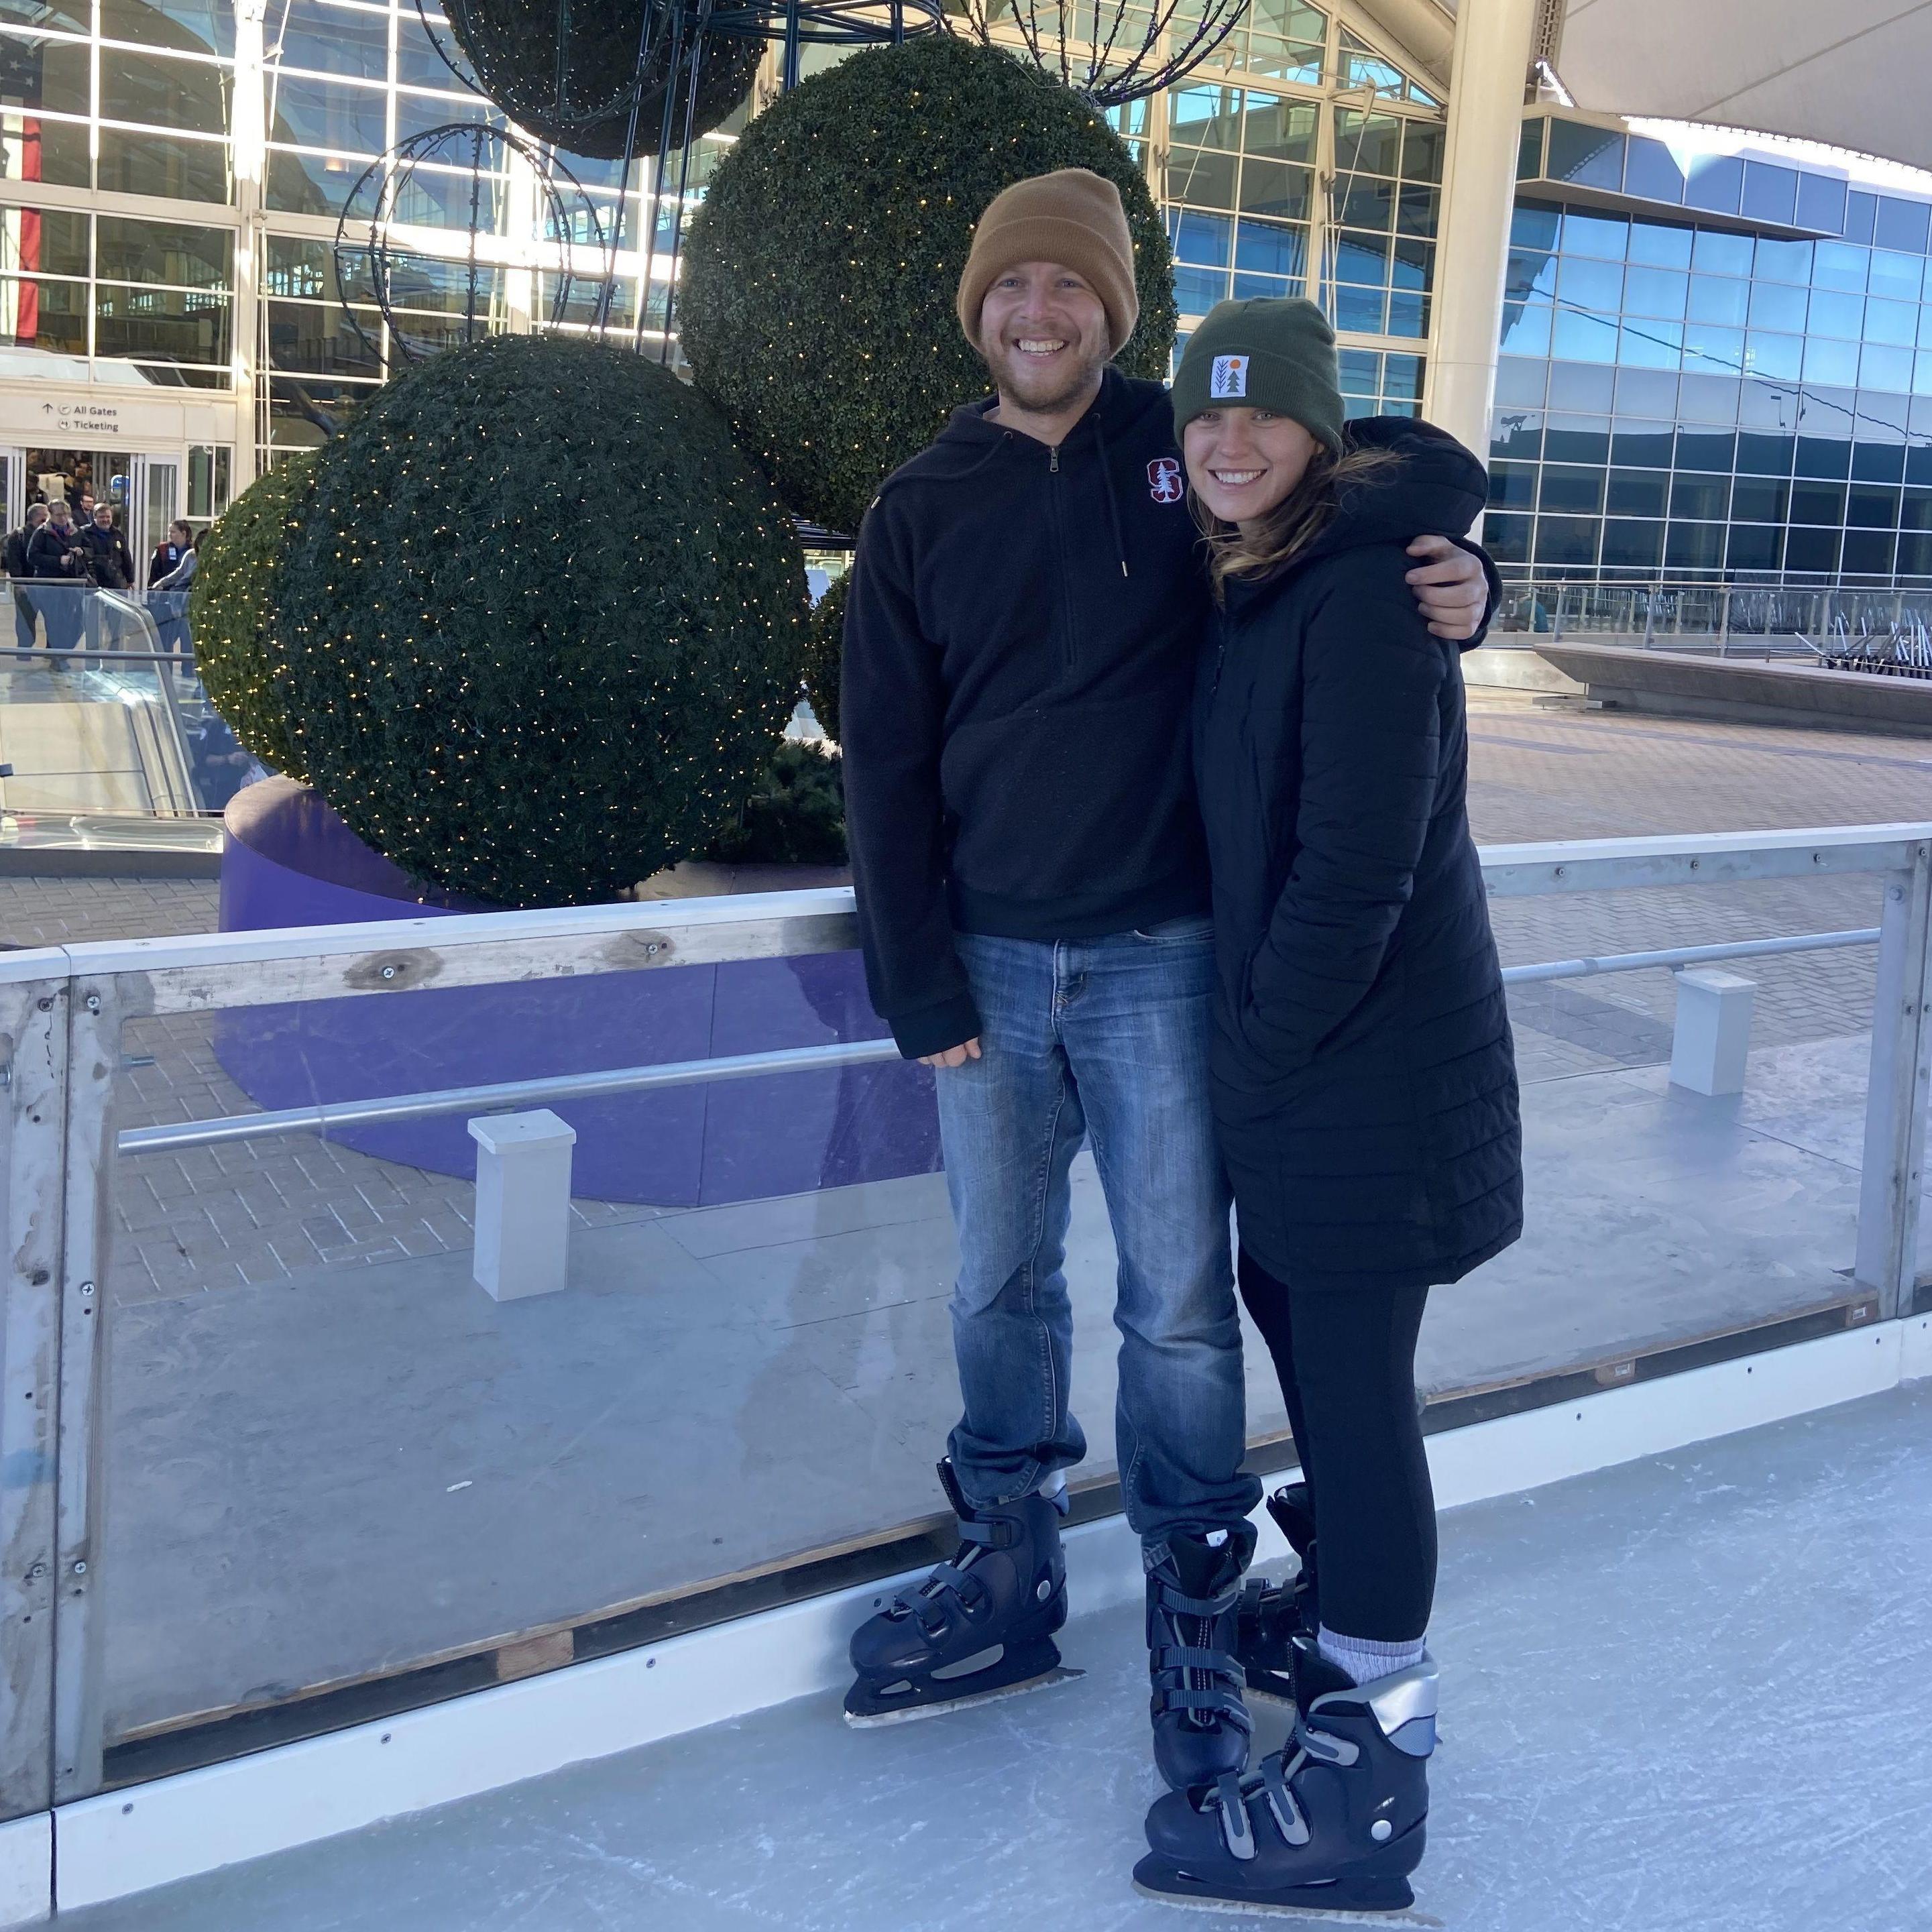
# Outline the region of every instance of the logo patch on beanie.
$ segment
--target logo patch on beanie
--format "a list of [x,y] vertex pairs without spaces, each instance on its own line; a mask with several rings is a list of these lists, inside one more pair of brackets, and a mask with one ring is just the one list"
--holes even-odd
[[1180,462],[1173,458],[1160,458],[1150,461],[1147,467],[1150,496],[1156,503],[1168,504],[1180,501],[1185,492]]
[[1212,366],[1210,394],[1218,399],[1246,398],[1247,392],[1247,380],[1250,358],[1238,354],[1215,356]]

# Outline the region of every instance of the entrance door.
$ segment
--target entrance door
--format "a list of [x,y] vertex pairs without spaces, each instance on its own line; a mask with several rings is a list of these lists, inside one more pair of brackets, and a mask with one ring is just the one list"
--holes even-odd
[[135,454],[130,462],[130,498],[125,526],[128,539],[142,584],[146,584],[147,566],[157,547],[166,539],[169,525],[180,516],[180,463],[176,458]]

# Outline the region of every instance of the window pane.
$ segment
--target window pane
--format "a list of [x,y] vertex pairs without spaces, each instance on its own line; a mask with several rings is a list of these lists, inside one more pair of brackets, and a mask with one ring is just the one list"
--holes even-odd
[[1388,243],[1384,238],[1345,232],[1341,237],[1336,250],[1335,278],[1344,283],[1386,284],[1389,272]]
[[1910,392],[1912,384],[1912,352],[1907,350],[1867,343],[1860,356],[1860,382],[1862,388],[1902,394]]
[[1370,178],[1338,184],[1336,197],[1336,220],[1345,226],[1388,232],[1392,227],[1396,184]]
[[1384,333],[1386,319],[1386,297],[1382,290],[1342,285],[1334,292],[1335,326],[1342,331],[1376,334]]
[[197,141],[158,134],[104,128],[100,133],[99,185],[101,190],[225,205],[232,199],[232,177],[229,146],[226,142]]
[[1661,517],[1664,512],[1670,478],[1667,472],[1618,469],[1610,473],[1606,505],[1612,514],[1631,516]]
[[1234,152],[1239,148],[1239,133],[1243,104],[1240,88],[1189,86],[1171,96],[1171,134],[1174,140]]
[[1624,569],[1649,569],[1657,568],[1661,560],[1665,526],[1662,522],[1639,522],[1611,518],[1605,524],[1602,560],[1604,566]]
[[100,0],[100,30],[104,38],[134,41],[161,49],[194,52],[208,52],[232,58],[235,49],[235,9],[232,0]]
[[1918,321],[1918,304],[1875,297],[1868,299],[1864,323],[1865,340],[1900,346],[1911,346],[1916,340]]
[[86,44],[47,38],[9,34],[0,36],[0,103],[9,106],[33,108],[84,117],[91,112],[90,50]]
[[1173,244],[1178,258],[1191,265],[1225,267],[1229,260],[1233,224],[1229,218],[1190,210],[1180,212]]
[[1856,385],[1858,352],[1856,342],[1838,341],[1815,336],[1808,342],[1804,355],[1804,376],[1808,382],[1849,387]]
[[333,216],[338,213],[351,188],[367,164],[362,160],[275,152],[268,155],[266,203],[271,210]]
[[0,278],[0,350],[16,350],[84,356],[87,352],[88,305],[86,284]]
[[[328,4],[328,0],[275,0],[269,8],[266,28],[266,52],[272,68],[279,46],[280,64],[284,69],[309,70],[380,82],[388,78],[389,23],[386,14]],[[437,61],[436,74],[421,77],[428,85],[454,85],[448,69]]]
[[1563,246],[1565,254],[1579,254],[1622,261],[1628,250],[1630,224],[1624,218],[1600,216],[1572,209],[1565,213],[1563,227]]
[[374,155],[388,147],[386,94],[376,89],[288,75],[276,89],[276,114],[271,134],[274,140]]
[[231,285],[233,237],[228,230],[102,216],[98,223],[96,273],[104,280],[165,284],[224,290]]
[[1722,328],[1693,322],[1684,328],[1684,367],[1688,370],[1732,374],[1742,373],[1744,365],[1746,337],[1742,330]]
[[1740,328],[1746,322],[1751,286],[1748,283],[1707,274],[1696,274],[1690,278],[1688,313],[1692,321]]
[[86,277],[91,273],[88,248],[88,216],[70,212],[8,208],[0,211],[0,272],[28,271],[36,274]]
[[1171,152],[1166,171],[1166,198],[1212,208],[1233,208],[1237,161],[1232,154],[1177,146]]
[[[339,308],[278,302],[268,304],[268,326],[271,368],[278,371],[343,376],[381,375],[380,360],[360,339],[349,319]],[[358,310],[358,317],[371,344],[380,344],[382,320],[378,310]]]
[[[399,91],[396,96],[395,141],[399,142],[452,124],[474,124],[500,128],[508,124],[503,115],[488,102],[472,96],[460,97],[412,93]],[[482,150],[484,164],[488,166],[497,157],[494,144],[486,143]],[[466,146],[451,148],[448,157],[467,160],[471,148]]]
[[1862,293],[1865,288],[1868,272],[1869,250],[1846,244],[1824,242],[1816,244],[1814,268],[1814,286]]
[[101,284],[96,291],[96,354],[149,361],[225,366],[230,358],[228,298],[199,292]]
[[1808,295],[1805,288],[1760,281],[1753,286],[1749,304],[1749,322],[1752,327],[1802,334],[1806,327]]
[[176,60],[105,46],[100,52],[100,112],[103,118],[175,130],[224,136],[228,132],[232,82],[231,70],[209,63]]
[[1305,272],[1306,239],[1305,230],[1279,226],[1266,221],[1244,219],[1238,225],[1235,246],[1235,265],[1240,268],[1266,274],[1300,276]]
[[1684,269],[1690,266],[1694,231],[1688,226],[1640,220],[1632,223],[1628,248],[1630,261],[1652,266]]
[[1406,122],[1404,131],[1402,164],[1403,177],[1413,182],[1438,182],[1441,180],[1446,130],[1441,124],[1411,119]]
[[1312,172],[1306,168],[1250,158],[1243,160],[1240,172],[1240,206],[1244,211],[1288,219],[1306,219],[1311,208]]
[[1760,236],[1756,244],[1754,273],[1761,280],[1803,284],[1808,283],[1812,274],[1814,248],[1810,242],[1781,240]]
[[1594,362],[1613,362],[1616,358],[1618,332],[1616,322],[1594,315],[1582,314],[1565,310],[1556,314],[1552,333],[1552,352],[1559,358]]
[[1754,331],[1747,337],[1746,366],[1756,375],[1771,380],[1797,381],[1801,376],[1804,344],[1801,336],[1762,333]]
[[1686,312],[1689,278],[1680,272],[1634,266],[1627,272],[1624,302],[1627,310],[1642,315],[1681,320]]
[[1338,107],[1335,120],[1336,169],[1342,178],[1355,172],[1390,176],[1399,174],[1402,122],[1395,115],[1367,113]]
[[1597,468],[1551,464],[1544,466],[1541,472],[1540,506],[1543,510],[1592,514],[1602,510],[1604,473]]
[[1247,155],[1309,164],[1314,160],[1317,128],[1317,110],[1313,106],[1252,92],[1248,94],[1243,146]]
[[92,166],[88,127],[84,124],[38,118],[30,126],[0,133],[0,169],[7,179],[86,188],[92,184]]
[[1618,362],[1628,367],[1656,370],[1676,370],[1684,355],[1683,325],[1665,321],[1646,320],[1624,324],[1620,333]]
[[1736,478],[1732,487],[1732,514],[1734,519],[1747,522],[1783,523],[1788,519],[1790,485],[1784,480],[1773,478],[1745,476]]
[[1566,256],[1561,262],[1557,281],[1557,293],[1563,299],[1605,314],[1613,314],[1621,308],[1624,271],[1620,263]]

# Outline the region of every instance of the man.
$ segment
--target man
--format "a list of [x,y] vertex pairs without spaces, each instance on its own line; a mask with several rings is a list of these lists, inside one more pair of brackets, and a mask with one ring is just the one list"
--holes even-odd
[[22,526],[8,535],[4,544],[4,568],[10,583],[17,656],[24,659],[28,656],[34,646],[36,634],[36,609],[25,586],[32,573],[28,556],[32,539],[49,517],[46,506],[37,502],[29,506]]
[[82,632],[82,586],[87,582],[86,554],[65,501],[58,500],[50,506],[47,522],[32,536],[27,550],[31,576],[52,586],[37,596],[39,612],[45,624],[49,650],[71,651],[77,645]]
[[[1084,1138],[1092,1145],[1118,1250],[1118,1465],[1127,1519],[1144,1541],[1156,1762],[1177,1789],[1238,1778],[1248,1748],[1234,1621],[1260,1486],[1243,1471],[1244,1404],[1226,1186],[1210,1121],[1206,1062],[1213,956],[1206,865],[1191,782],[1187,724],[1196,664],[1210,608],[1165,388],[1110,368],[1137,320],[1131,240],[1117,190],[1076,169],[1017,184],[985,211],[957,296],[960,324],[992,372],[997,397],[958,411],[938,442],[887,480],[862,524],[846,620],[842,711],[848,822],[869,992],[905,1055],[934,1066],[946,1169],[962,1257],[951,1314],[964,1407],[940,1475],[962,1526],[960,1553],[854,1634],[850,1716],[874,1722],[1050,1678],[1066,1604],[1058,1532],[1066,1470],[1086,1449],[1067,1405],[1072,1324],[1063,1264],[1072,1162]],[[1444,544],[1446,556],[1412,578],[1436,627],[1460,638],[1474,631],[1483,580],[1476,560]]]
[[86,570],[93,583],[100,588],[124,591],[133,586],[134,573],[131,555],[122,532],[115,525],[112,508],[106,503],[96,505],[90,522],[78,532],[86,553]]

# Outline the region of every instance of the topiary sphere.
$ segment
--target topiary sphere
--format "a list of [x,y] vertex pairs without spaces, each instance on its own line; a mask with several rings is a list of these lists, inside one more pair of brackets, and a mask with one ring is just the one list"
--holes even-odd
[[807,608],[803,556],[785,516],[712,407],[664,368],[640,356],[569,338],[505,336],[450,351],[392,380],[321,454],[308,515],[283,569],[290,718],[306,751],[310,778],[358,835],[417,879],[506,906],[598,902],[704,846],[764,773],[799,691]]
[[307,782],[306,760],[287,717],[284,642],[279,614],[282,566],[302,524],[315,470],[312,452],[286,456],[244,490],[200,540],[188,611],[198,668],[209,698],[245,748],[277,771]]
[[[640,79],[638,58],[646,18],[656,0],[599,0],[595,5],[559,0],[449,0],[447,11],[451,31],[488,95],[522,128],[573,153],[610,160],[625,157],[634,94],[638,95],[637,152],[655,155],[662,131],[671,36],[663,25],[653,32],[650,64]],[[693,137],[716,128],[743,102],[752,86],[763,49],[760,40],[705,34]],[[681,76],[673,104],[674,146],[682,143],[688,94]]]
[[808,698],[814,715],[827,738],[836,743],[840,739],[840,700],[844,622],[850,580],[849,569],[830,586],[813,609],[810,616],[803,672]]
[[940,34],[860,53],[804,82],[756,118],[718,165],[686,238],[677,312],[682,345],[699,386],[717,401],[794,511],[832,530],[854,532],[880,480],[932,439],[952,407],[986,392],[986,367],[963,338],[952,308],[975,222],[997,192],[1022,178],[1075,165],[1105,175],[1120,188],[1135,244],[1141,320],[1118,366],[1133,376],[1165,376],[1176,326],[1171,251],[1153,196],[1128,148],[1096,111],[1059,83],[1007,54]]

